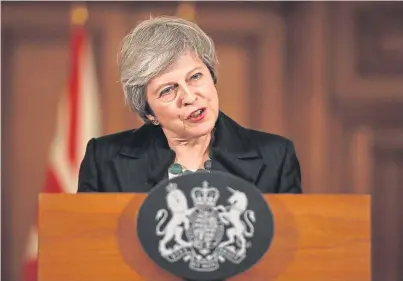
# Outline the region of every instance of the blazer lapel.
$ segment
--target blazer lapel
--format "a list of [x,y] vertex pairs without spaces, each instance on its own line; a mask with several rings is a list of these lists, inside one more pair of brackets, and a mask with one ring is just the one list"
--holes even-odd
[[249,137],[245,132],[245,129],[240,126],[221,112],[215,127],[214,138],[212,148],[212,169],[230,173],[242,178],[256,185],[259,179],[259,177],[265,166],[259,150],[251,144]]
[[173,151],[169,149],[164,135],[161,128],[150,125],[143,125],[139,130],[134,132],[132,136],[128,138],[120,150],[118,158],[113,163],[115,171],[119,180],[119,185],[123,192],[148,192],[166,176],[168,167],[174,160],[175,155]]
[[237,155],[224,151],[215,150],[212,155],[212,170],[216,170],[226,172],[242,178],[255,185],[257,185],[259,178],[260,174],[264,168],[264,164],[262,160],[258,156],[254,156],[249,158],[245,158],[241,155]]

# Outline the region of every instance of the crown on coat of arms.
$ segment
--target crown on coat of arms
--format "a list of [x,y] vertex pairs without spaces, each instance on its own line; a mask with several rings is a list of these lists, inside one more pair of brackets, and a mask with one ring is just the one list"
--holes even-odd
[[191,196],[193,200],[195,206],[200,205],[215,206],[219,198],[220,194],[217,188],[213,187],[209,187],[207,181],[202,182],[202,187],[194,187],[191,192]]

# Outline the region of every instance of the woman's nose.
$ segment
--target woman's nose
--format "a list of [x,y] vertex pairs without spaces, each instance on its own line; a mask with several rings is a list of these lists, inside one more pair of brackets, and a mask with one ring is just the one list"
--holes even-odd
[[186,107],[186,105],[190,105],[194,103],[196,99],[197,98],[195,93],[190,89],[188,89],[190,88],[186,86],[182,88],[182,102]]

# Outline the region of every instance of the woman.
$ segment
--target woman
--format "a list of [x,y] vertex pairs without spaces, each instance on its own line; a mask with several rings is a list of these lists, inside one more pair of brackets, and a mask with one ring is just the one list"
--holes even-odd
[[120,74],[126,101],[130,106],[146,123],[138,129],[122,132],[90,140],[80,168],[78,192],[147,192],[162,180],[198,170],[218,170],[230,173],[251,182],[264,193],[301,193],[301,179],[299,163],[292,142],[282,137],[241,127],[220,110],[216,86],[216,55],[213,41],[195,24],[178,18],[168,17],[161,17],[144,21],[124,38],[119,59]]

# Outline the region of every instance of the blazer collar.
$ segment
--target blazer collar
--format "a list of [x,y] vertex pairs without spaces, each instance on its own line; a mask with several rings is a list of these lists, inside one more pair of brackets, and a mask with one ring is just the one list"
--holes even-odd
[[263,158],[257,145],[254,144],[249,130],[241,126],[223,113],[221,111],[215,127],[214,140],[212,146],[212,169],[227,172],[244,179],[256,185],[264,165]]
[[[257,181],[260,173],[264,165],[262,159],[261,154],[256,145],[253,145],[247,130],[239,125],[234,121],[220,111],[215,127],[214,131],[211,154],[212,162],[212,169],[231,173],[253,183]],[[166,177],[165,175],[169,166],[175,160],[175,153],[169,147],[165,135],[160,126],[156,126],[149,124],[145,124],[133,133],[122,146],[119,152],[121,156],[137,159],[136,167],[141,169],[142,179],[150,185],[154,185]]]
[[240,159],[255,158],[260,158],[261,156],[260,152],[256,146],[251,145],[251,140],[247,130],[238,124],[222,112],[220,112],[215,127],[214,135],[214,139],[212,145],[213,151],[231,155]]

